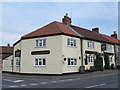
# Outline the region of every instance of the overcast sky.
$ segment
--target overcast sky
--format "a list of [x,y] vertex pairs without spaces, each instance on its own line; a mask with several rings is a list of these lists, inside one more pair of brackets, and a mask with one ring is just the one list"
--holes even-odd
[[116,2],[35,2],[37,3],[33,2],[5,2],[3,3],[2,4],[2,13],[1,12],[2,16],[2,26],[0,26],[0,29],[3,29],[0,31],[0,35],[2,32],[2,43],[1,41],[2,45],[7,45],[7,43],[14,44],[18,39],[19,41],[20,37],[39,28],[52,22],[55,21],[61,22],[62,19],[66,12],[72,19],[72,24],[78,26],[88,29],[91,29],[95,27],[99,27],[100,29],[100,33],[102,33],[108,35],[112,34],[114,30],[118,32],[118,3]]

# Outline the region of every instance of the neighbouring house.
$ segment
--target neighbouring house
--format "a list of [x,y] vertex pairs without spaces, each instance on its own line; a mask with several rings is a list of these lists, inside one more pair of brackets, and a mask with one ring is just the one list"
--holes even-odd
[[[69,18],[67,14],[66,14],[62,20],[62,23],[60,22],[55,21],[47,25],[21,37],[22,38],[15,43],[14,44],[14,51],[12,56],[5,58],[8,61],[3,63],[4,69],[3,67],[4,72],[9,70],[6,68],[10,68],[9,72],[19,73],[32,74],[59,74],[59,75],[67,73],[72,73],[79,72],[80,65],[81,66],[85,66],[85,70],[91,69],[90,68],[90,66],[94,66],[94,59],[96,58],[95,54],[98,53],[103,53],[105,52],[109,54],[109,57],[110,65],[113,64],[115,65],[115,57],[116,59],[115,52],[116,54],[115,48],[116,46],[120,47],[120,41],[116,38],[105,35],[99,33],[99,28],[94,28],[91,30],[85,29],[71,24],[71,18]],[[104,56],[103,59],[103,65],[105,65],[104,60]],[[9,67],[4,66],[5,64]],[[104,46],[105,48],[102,47]]]
[[[9,62],[12,62],[9,60],[14,60],[12,58],[10,59],[6,59],[9,58],[12,56],[13,58],[13,47],[8,44],[7,46],[0,46],[0,69],[4,68],[2,69],[6,71],[10,71],[12,69],[9,69]],[[2,64],[5,63],[4,65]],[[3,60],[4,60],[4,61],[3,62]],[[7,69],[8,69],[9,70],[7,70]]]

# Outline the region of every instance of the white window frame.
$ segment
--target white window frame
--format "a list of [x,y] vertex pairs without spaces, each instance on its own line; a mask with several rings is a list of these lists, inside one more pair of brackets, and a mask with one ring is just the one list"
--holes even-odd
[[88,41],[87,43],[87,47],[91,49],[92,49],[96,48],[94,46],[94,42],[92,41]]
[[20,66],[20,57],[16,57],[16,66]]
[[75,39],[67,38],[67,45],[72,47],[76,47],[76,40]]
[[[45,58],[36,58],[34,62],[34,66],[46,66],[46,59]],[[43,60],[45,60],[45,65],[44,65],[44,61]],[[41,65],[40,65],[40,62],[41,62]],[[38,61],[36,62],[36,61]],[[36,64],[37,63],[37,64]]]
[[35,44],[36,42],[36,47],[46,47],[46,39],[38,39],[40,40],[36,40],[36,41]]
[[113,60],[112,56],[109,56],[109,62],[112,63],[112,58]]
[[[67,65],[69,66],[77,66],[77,59],[75,58],[68,58],[68,64]],[[70,65],[69,64],[69,59],[70,61]]]
[[13,60],[10,61],[10,66],[13,66]]
[[116,46],[116,51],[118,54],[119,51],[120,46],[119,48],[119,46]]
[[88,59],[88,64],[94,64],[94,56],[90,56],[86,59]]
[[0,56],[2,56],[2,53],[0,53]]
[[112,45],[106,45],[106,51],[112,51]]

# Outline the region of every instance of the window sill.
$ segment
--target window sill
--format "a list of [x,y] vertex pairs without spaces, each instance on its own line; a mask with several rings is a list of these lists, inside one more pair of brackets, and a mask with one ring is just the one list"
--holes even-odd
[[88,48],[87,46],[87,49],[90,49],[95,50],[95,48]]
[[46,67],[46,65],[38,65],[40,66],[34,65],[34,67]]
[[77,67],[77,65],[66,65],[69,67]]
[[20,65],[16,65],[16,67],[20,67]]
[[37,48],[45,48],[47,46],[41,46],[39,47],[34,47]]
[[77,48],[77,46],[71,46],[67,45],[67,47],[73,48]]

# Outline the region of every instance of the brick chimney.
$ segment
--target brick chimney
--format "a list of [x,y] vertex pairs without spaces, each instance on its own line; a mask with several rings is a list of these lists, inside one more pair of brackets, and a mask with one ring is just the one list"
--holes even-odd
[[62,18],[62,23],[63,23],[67,25],[71,25],[71,18],[68,17],[68,13],[65,13],[67,14],[63,17],[65,18]]
[[8,42],[7,46],[10,47],[10,44]]
[[111,37],[113,37],[117,39],[117,34],[115,30],[113,34],[111,34]]
[[97,28],[92,28],[92,32],[93,31],[97,33],[99,33],[99,28],[95,27]]

